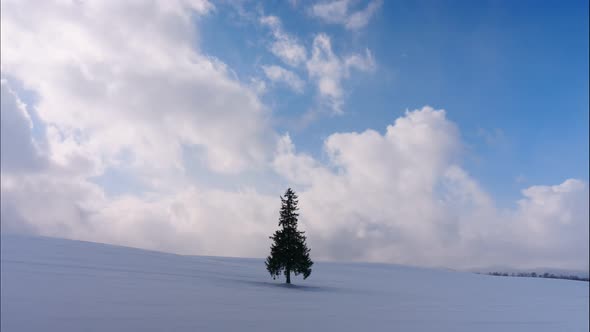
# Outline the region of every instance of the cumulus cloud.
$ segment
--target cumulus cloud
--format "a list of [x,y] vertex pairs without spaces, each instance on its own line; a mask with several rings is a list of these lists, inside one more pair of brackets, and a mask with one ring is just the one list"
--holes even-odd
[[330,38],[325,34],[318,34],[314,39],[311,57],[306,63],[309,77],[315,80],[321,100],[325,104],[336,114],[343,113],[342,108],[344,101],[344,95],[342,85],[342,80],[350,76],[350,69],[354,69],[366,72],[375,70],[375,62],[369,50],[367,49],[364,56],[357,54],[353,54],[342,58],[333,52]]
[[493,200],[458,163],[462,146],[456,126],[446,119],[445,112],[426,107],[407,114],[388,127],[384,134],[371,130],[360,133],[339,133],[329,136],[324,143],[329,160],[324,166],[307,154],[298,154],[287,135],[281,141],[274,164],[276,171],[301,187],[302,217],[315,249],[327,258],[390,261],[409,264],[442,265],[463,267],[510,263],[532,267],[546,265],[583,268],[588,258],[588,189],[582,181],[568,180],[561,185],[550,187],[532,187],[523,191],[524,199],[520,201],[517,209],[505,211],[496,207]]
[[[588,191],[587,184],[579,180],[569,179],[558,185],[550,186],[532,186],[522,191],[524,198],[518,201],[518,213],[516,217],[520,226],[523,239],[535,247],[544,248],[547,244],[551,244],[558,248],[565,249],[569,245],[588,246]],[[586,236],[575,235],[579,232]],[[571,256],[575,256],[575,252],[570,252]],[[526,234],[532,236],[527,239]]]
[[307,53],[305,47],[294,37],[284,31],[280,19],[275,16],[264,16],[259,19],[261,24],[270,28],[274,39],[269,48],[272,53],[287,64],[294,67],[299,65],[305,61],[307,57]]
[[118,163],[123,156],[142,168],[151,167],[155,173],[167,169],[173,172],[182,171],[182,146],[200,146],[210,169],[217,172],[230,173],[264,165],[274,145],[268,138],[273,134],[268,125],[268,111],[258,99],[255,91],[235,80],[224,64],[216,59],[200,53],[193,43],[198,37],[193,18],[207,13],[214,7],[205,1],[107,2],[99,1],[67,2],[8,1],[2,3],[2,71],[18,79],[41,96],[37,109],[40,118],[48,124],[51,153],[56,162],[61,162],[74,152],[103,168]]
[[[2,81],[2,219],[2,231],[25,232],[182,252],[236,255],[239,249],[254,255],[251,248],[266,246],[259,238],[267,238],[268,222],[275,223],[265,211],[274,211],[276,206],[263,201],[254,190],[220,191],[192,186],[184,172],[186,147],[198,147],[206,166],[205,171],[227,174],[254,171],[267,168],[278,137],[270,127],[268,110],[257,98],[264,88],[257,82],[240,83],[224,63],[199,51],[196,20],[215,8],[206,1],[105,2],[101,1],[56,2],[2,1],[2,73],[16,79],[40,97],[35,109],[45,130],[46,154],[41,156],[31,135],[32,124],[26,107],[6,82]],[[91,181],[94,176],[103,174],[108,168],[123,169],[147,184],[147,191],[121,196],[108,196],[104,188]],[[244,223],[235,227],[236,247],[229,247],[222,242],[241,217]],[[230,208],[228,200],[235,200],[236,208]]]
[[327,23],[334,24],[342,24],[346,29],[353,30],[357,30],[366,26],[369,22],[371,18],[382,5],[382,0],[376,0],[370,1],[364,9],[355,11],[351,11],[350,8],[352,1],[348,0],[337,0],[335,1],[324,1],[314,4],[309,10],[311,14]]
[[261,66],[267,78],[273,82],[277,82],[284,83],[294,91],[298,93],[304,92],[303,91],[305,83],[297,74],[282,67],[275,65],[268,66]]

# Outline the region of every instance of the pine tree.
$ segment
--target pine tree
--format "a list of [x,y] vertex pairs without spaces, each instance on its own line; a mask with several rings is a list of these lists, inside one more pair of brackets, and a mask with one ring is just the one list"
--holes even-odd
[[305,280],[311,273],[311,267],[313,263],[310,258],[309,254],[310,250],[305,243],[306,237],[303,232],[297,230],[298,214],[298,205],[297,194],[289,187],[281,199],[282,206],[280,211],[279,226],[281,229],[277,230],[270,238],[274,241],[271,247],[271,251],[270,255],[266,260],[266,267],[274,280],[283,272],[285,276],[287,285],[291,283],[290,278],[291,271],[296,275],[302,274]]

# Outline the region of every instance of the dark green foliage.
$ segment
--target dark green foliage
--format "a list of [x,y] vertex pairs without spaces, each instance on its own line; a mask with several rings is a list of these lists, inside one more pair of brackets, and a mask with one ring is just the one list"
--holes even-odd
[[297,196],[293,190],[289,188],[281,199],[282,206],[280,212],[279,225],[281,229],[277,230],[271,238],[273,242],[270,255],[266,260],[266,268],[274,279],[284,273],[286,279],[286,283],[290,284],[290,273],[292,272],[296,275],[302,274],[305,280],[311,273],[311,267],[313,263],[310,258],[309,254],[310,250],[305,243],[306,237],[303,232],[297,230],[298,214],[298,203]]

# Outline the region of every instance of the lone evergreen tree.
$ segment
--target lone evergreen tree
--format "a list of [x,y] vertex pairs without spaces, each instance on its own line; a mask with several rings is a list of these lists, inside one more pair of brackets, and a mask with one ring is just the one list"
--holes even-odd
[[274,241],[271,247],[271,251],[270,255],[266,260],[266,266],[273,279],[277,277],[283,272],[286,278],[286,283],[291,284],[290,275],[292,271],[296,275],[302,274],[305,280],[311,273],[311,267],[313,263],[310,258],[309,254],[310,250],[305,243],[306,237],[303,232],[297,230],[298,214],[298,205],[297,194],[289,187],[281,199],[281,206],[279,222],[280,229],[276,231],[270,238]]

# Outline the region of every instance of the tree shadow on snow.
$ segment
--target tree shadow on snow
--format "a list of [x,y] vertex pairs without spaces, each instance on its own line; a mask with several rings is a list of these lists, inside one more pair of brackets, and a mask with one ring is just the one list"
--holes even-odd
[[296,291],[317,292],[335,292],[339,290],[333,287],[323,286],[304,285],[292,284],[281,283],[262,281],[250,281],[240,280],[240,282],[246,283],[255,286],[274,288],[288,289]]

